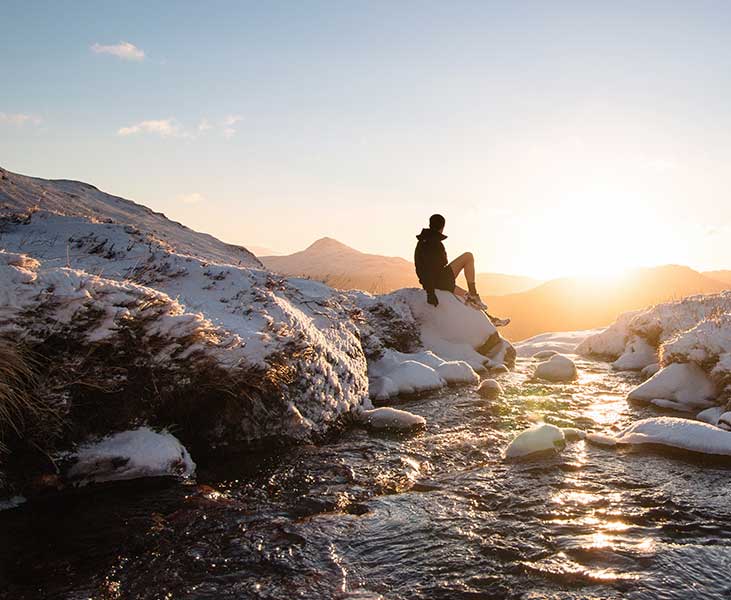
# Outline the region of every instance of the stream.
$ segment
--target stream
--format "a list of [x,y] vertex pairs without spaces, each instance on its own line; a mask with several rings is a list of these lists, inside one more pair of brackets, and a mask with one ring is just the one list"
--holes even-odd
[[349,429],[331,443],[293,447],[270,454],[250,454],[231,458],[224,464],[200,465],[196,484],[154,480],[93,486],[51,498],[38,499],[0,513],[0,596],[4,598],[195,598],[340,598],[344,599],[611,598],[650,599],[731,598],[731,461],[657,448],[600,448],[583,441],[569,442],[563,452],[505,462],[500,453],[515,434],[537,421],[607,433],[659,412],[627,403],[625,394],[640,381],[634,374],[613,372],[606,363],[577,359],[581,379],[568,385],[530,381],[533,359],[518,359],[515,371],[500,378],[505,393],[495,401],[484,400],[470,387],[452,387],[393,404],[427,418],[427,430],[411,435],[381,435],[359,428]]

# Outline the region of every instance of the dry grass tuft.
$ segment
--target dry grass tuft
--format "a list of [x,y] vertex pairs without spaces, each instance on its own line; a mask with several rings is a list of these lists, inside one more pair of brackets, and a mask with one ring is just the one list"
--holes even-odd
[[21,437],[23,433],[27,416],[38,416],[46,409],[34,398],[33,391],[36,387],[36,379],[32,362],[14,343],[0,339],[0,452],[7,452],[5,443],[9,432]]

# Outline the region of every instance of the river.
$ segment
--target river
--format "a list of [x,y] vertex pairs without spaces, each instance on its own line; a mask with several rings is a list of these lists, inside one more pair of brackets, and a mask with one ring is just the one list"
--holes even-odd
[[519,358],[516,370],[500,379],[505,392],[498,400],[484,401],[472,388],[456,387],[399,402],[398,406],[427,418],[427,430],[414,435],[376,435],[355,427],[331,442],[231,458],[223,464],[201,465],[195,485],[158,480],[97,486],[37,501],[0,513],[0,593],[9,598],[340,598],[344,599],[611,598],[652,599],[731,598],[731,466],[727,460],[653,448],[619,450],[595,447],[583,441],[568,443],[564,452],[509,462],[500,453],[515,434],[537,420],[594,431],[610,431],[657,412],[626,403],[625,394],[639,381],[634,375],[614,372],[604,363],[579,360],[580,380],[570,384],[547,384],[529,381],[533,360]]

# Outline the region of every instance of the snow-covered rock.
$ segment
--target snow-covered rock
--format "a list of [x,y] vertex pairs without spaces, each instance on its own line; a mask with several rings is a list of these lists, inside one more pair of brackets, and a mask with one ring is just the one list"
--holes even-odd
[[731,456],[731,433],[702,422],[686,419],[670,417],[656,417],[637,421],[614,437],[602,434],[588,434],[587,439],[592,442],[603,445],[632,444],[654,444],[668,446],[700,453]]
[[713,405],[716,397],[715,385],[708,375],[699,367],[692,363],[673,363],[660,371],[629,393],[628,400],[654,404],[659,407],[688,412],[693,412]]
[[660,371],[662,367],[659,363],[652,363],[642,368],[641,373],[642,377],[648,379],[653,376]]
[[488,399],[492,399],[496,398],[502,394],[502,389],[498,381],[491,379],[486,379],[481,382],[478,388],[478,394],[483,397]]
[[554,382],[562,382],[575,380],[578,376],[578,372],[575,363],[570,358],[558,354],[553,356],[548,360],[537,365],[534,372],[534,378],[543,379]]
[[713,425],[717,425],[722,414],[724,414],[725,408],[718,406],[714,406],[700,411],[696,416],[696,418],[701,421]]
[[541,361],[549,359],[555,355],[560,353],[554,350],[542,350],[532,355],[532,358],[536,360]]
[[504,458],[516,458],[540,452],[553,451],[562,449],[565,444],[565,436],[563,430],[555,425],[547,424],[538,424],[518,434],[510,443],[504,451]]
[[156,432],[147,427],[141,427],[137,429],[117,433],[83,445],[68,458],[72,463],[67,475],[68,479],[81,485],[89,483],[123,480],[145,477],[167,476],[188,477],[195,473],[195,465],[186,448],[169,432]]
[[611,364],[617,370],[641,370],[650,365],[657,364],[657,351],[644,339],[634,335],[628,342],[622,355]]
[[373,429],[380,430],[407,431],[422,428],[426,426],[426,420],[422,417],[406,411],[388,407],[383,407],[379,408],[363,410],[358,413],[360,422]]
[[718,419],[716,424],[718,427],[727,431],[731,431],[731,411],[727,411],[720,415]]
[[563,427],[562,430],[564,436],[567,441],[575,441],[582,440],[586,438],[586,432],[577,428],[569,427]]
[[[145,422],[161,426],[178,422],[180,439],[195,438],[201,447],[260,442],[267,439],[300,440],[318,436],[363,407],[370,408],[369,396],[380,398],[457,383],[477,384],[479,371],[510,365],[515,353],[482,312],[469,308],[452,295],[441,291],[439,308],[428,305],[423,290],[405,289],[383,296],[337,291],[319,282],[273,275],[247,250],[190,230],[144,207],[78,182],[41,180],[5,172],[0,182],[0,335],[31,348],[46,364],[41,381],[43,394],[63,417],[83,421],[76,430],[100,436]],[[80,442],[55,424],[59,450]],[[114,425],[106,428],[95,412],[109,405],[125,408],[104,416]],[[83,386],[76,382],[75,374],[83,374]]]
[[523,357],[532,357],[542,360],[541,356],[550,357],[550,352],[564,354],[575,354],[578,346],[588,337],[599,332],[601,330],[584,330],[586,331],[559,332],[543,333],[518,342],[514,344],[518,356]]

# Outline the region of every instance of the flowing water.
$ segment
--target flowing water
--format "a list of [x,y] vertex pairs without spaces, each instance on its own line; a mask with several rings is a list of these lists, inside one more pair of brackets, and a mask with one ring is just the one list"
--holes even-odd
[[571,441],[562,453],[506,463],[500,453],[514,434],[537,420],[594,431],[609,431],[656,412],[628,405],[624,396],[638,380],[595,362],[579,362],[581,377],[578,383],[549,385],[528,380],[533,361],[520,359],[515,372],[503,377],[504,395],[497,401],[484,401],[470,388],[452,388],[401,403],[401,407],[427,418],[427,430],[412,436],[378,436],[356,427],[329,444],[291,448],[272,455],[250,455],[200,469],[197,484],[172,484],[163,481],[99,486],[0,513],[0,593],[9,598],[449,598],[731,598],[731,466],[728,461],[657,449],[607,449]]

